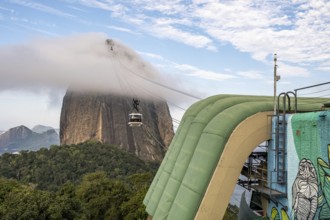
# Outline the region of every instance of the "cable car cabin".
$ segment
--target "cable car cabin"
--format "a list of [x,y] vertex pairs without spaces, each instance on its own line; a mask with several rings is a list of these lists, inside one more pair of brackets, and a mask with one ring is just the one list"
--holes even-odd
[[128,125],[132,127],[135,126],[140,126],[144,123],[142,123],[142,119],[143,117],[141,113],[130,113],[129,116],[129,120]]

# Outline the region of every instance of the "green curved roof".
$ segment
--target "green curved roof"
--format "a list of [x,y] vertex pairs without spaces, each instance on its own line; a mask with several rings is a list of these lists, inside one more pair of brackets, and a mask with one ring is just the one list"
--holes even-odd
[[[197,102],[190,107],[184,115],[174,138],[163,160],[143,202],[146,206],[146,211],[152,216],[154,220],[163,219],[171,219],[190,220],[194,218],[225,145],[229,137],[238,124],[239,124],[247,118],[259,112],[269,111],[273,111],[273,97],[259,96],[225,95],[216,95]],[[324,103],[329,101],[329,99],[303,98],[298,100],[298,111],[313,111],[320,110]]]

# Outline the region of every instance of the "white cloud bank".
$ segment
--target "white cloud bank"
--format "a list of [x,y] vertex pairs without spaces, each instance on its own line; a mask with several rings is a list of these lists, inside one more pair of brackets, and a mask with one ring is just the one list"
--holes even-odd
[[0,62],[1,70],[0,92],[5,90],[22,89],[35,90],[39,88],[55,87],[56,88],[65,88],[69,87],[81,90],[103,92],[134,96],[138,98],[159,98],[169,100],[178,100],[188,97],[179,95],[183,93],[174,90],[184,90],[178,86],[175,81],[168,77],[162,75],[148,63],[141,59],[139,55],[119,42],[111,40],[109,45],[106,43],[107,35],[100,33],[91,33],[67,37],[48,39],[39,39],[25,44],[0,47]]

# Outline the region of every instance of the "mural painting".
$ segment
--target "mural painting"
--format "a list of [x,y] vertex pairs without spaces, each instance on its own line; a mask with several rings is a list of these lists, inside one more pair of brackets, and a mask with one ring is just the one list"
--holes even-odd
[[300,161],[297,176],[293,184],[292,189],[292,200],[293,206],[292,208],[295,216],[298,220],[303,219],[313,219],[316,212],[317,207],[318,195],[318,185],[317,174],[313,164],[309,159],[303,159]]
[[271,201],[269,203],[268,215],[270,219],[313,220],[330,220],[330,111],[325,112],[315,112],[300,114],[295,114],[288,119],[287,134],[288,139],[287,146],[287,197],[278,199],[278,205]]
[[277,209],[278,208],[273,207],[271,211],[271,215],[270,219],[273,220],[290,220],[290,219],[286,211],[284,211],[286,210],[282,208],[280,213]]
[[271,218],[270,216],[271,220],[280,220],[281,219],[278,211],[277,208],[273,207],[272,206],[271,214]]
[[321,192],[319,198],[319,204],[320,210],[319,219],[330,219],[330,165],[329,167],[330,161],[330,143],[328,146],[328,156],[329,154],[328,163],[326,163],[322,158],[318,158],[318,170],[320,181],[319,187]]

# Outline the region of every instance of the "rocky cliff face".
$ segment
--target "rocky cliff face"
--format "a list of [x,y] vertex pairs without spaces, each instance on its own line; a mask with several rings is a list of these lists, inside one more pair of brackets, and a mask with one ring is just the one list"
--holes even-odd
[[4,153],[6,152],[10,153],[22,150],[37,150],[43,147],[49,147],[50,145],[54,145],[59,144],[59,137],[54,129],[50,129],[46,131],[41,133],[37,133],[22,125],[17,127],[12,128],[0,135],[0,153]]
[[28,128],[22,125],[22,126],[15,127],[10,129],[6,132],[3,133],[0,137],[0,146],[2,147],[6,147],[12,143],[15,142],[21,142],[21,141],[26,139],[30,136],[32,135],[32,131]]
[[61,144],[75,144],[87,141],[98,141],[115,145],[121,149],[134,153],[143,160],[148,161],[161,161],[174,135],[172,121],[167,104],[163,102],[148,101],[140,100],[140,110],[143,115],[143,126],[139,127],[128,127],[128,115],[132,109],[132,98],[122,97],[112,95],[90,94],[68,91],[63,100],[60,124],[60,138]]

